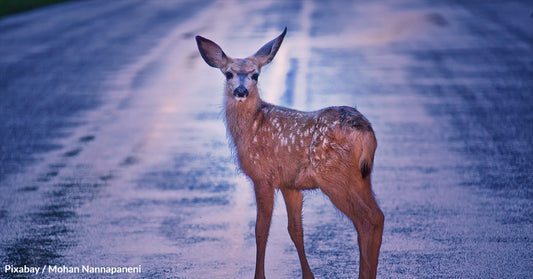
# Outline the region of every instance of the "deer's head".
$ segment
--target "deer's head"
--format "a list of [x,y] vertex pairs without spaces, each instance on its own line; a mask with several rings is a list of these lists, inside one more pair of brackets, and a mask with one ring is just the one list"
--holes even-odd
[[262,67],[272,61],[280,46],[288,28],[285,28],[282,34],[262,47],[252,56],[242,59],[228,57],[218,45],[212,41],[197,35],[196,39],[201,55],[208,65],[220,69],[225,76],[226,80],[226,93],[238,101],[243,101],[252,94],[258,94],[257,83],[260,73]]

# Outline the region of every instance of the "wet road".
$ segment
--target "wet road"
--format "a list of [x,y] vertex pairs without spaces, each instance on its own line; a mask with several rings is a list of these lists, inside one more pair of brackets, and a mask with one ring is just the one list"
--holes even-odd
[[[532,5],[526,1],[495,2],[403,1],[380,2],[268,1],[256,2],[208,1],[85,1],[58,5],[0,20],[0,198],[1,276],[9,278],[18,276],[4,271],[4,266],[142,266],[142,272],[123,277],[146,278],[252,278],[255,258],[255,204],[250,182],[235,169],[222,118],[222,74],[206,65],[197,52],[194,35],[201,34],[219,43],[231,57],[248,56],[286,27],[290,30],[273,63],[264,70],[259,82],[264,100],[303,110],[312,110],[331,105],[355,105],[373,124],[379,143],[373,175],[374,191],[386,217],[378,276],[382,278],[532,278],[533,270],[533,52]],[[304,194],[304,231],[309,263],[317,278],[353,278],[357,273],[358,258],[355,229],[321,192],[315,191]],[[287,233],[284,203],[278,194],[267,252],[267,277],[272,278],[300,278],[298,256]],[[90,278],[89,274],[65,274],[66,278]],[[53,272],[38,277],[57,278]]]

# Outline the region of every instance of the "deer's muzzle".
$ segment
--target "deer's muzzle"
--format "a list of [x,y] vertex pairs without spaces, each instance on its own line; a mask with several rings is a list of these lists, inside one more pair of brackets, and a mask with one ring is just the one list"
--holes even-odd
[[236,97],[238,99],[243,99],[249,96],[249,92],[243,85],[239,85],[233,92],[234,97]]

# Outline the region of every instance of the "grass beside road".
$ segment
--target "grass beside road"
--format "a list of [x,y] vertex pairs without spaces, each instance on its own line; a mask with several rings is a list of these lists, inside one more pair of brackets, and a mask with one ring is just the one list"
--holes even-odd
[[68,1],[69,0],[0,0],[0,17],[3,17],[9,15],[18,13],[35,9],[41,7],[46,6],[57,3]]

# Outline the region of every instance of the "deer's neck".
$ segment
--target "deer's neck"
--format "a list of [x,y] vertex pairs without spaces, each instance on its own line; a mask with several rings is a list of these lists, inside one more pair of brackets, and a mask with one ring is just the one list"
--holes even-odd
[[253,131],[252,130],[253,124],[260,112],[263,103],[256,91],[243,101],[238,101],[234,98],[226,93],[225,100],[225,119],[228,130],[237,149],[245,148],[246,144],[250,143]]

